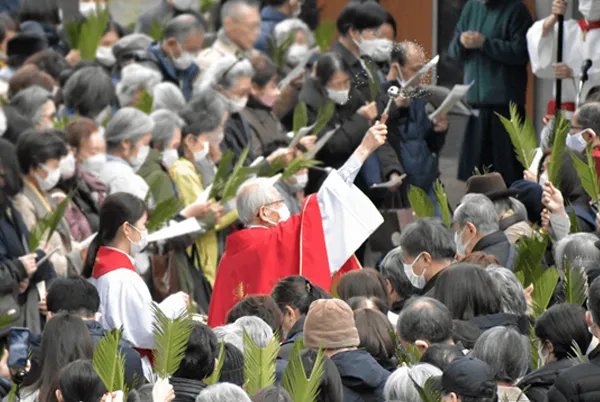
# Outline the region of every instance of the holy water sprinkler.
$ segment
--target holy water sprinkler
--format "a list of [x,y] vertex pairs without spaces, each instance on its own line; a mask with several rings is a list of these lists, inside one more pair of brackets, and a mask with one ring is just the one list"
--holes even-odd
[[393,101],[400,96],[400,89],[396,86],[392,86],[387,90],[387,94],[389,98],[387,105],[382,114],[380,123],[382,124],[386,124],[386,122],[389,116],[389,110]]

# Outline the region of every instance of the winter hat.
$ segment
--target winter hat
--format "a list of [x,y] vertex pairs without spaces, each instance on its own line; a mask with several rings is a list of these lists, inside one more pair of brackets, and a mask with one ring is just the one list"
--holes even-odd
[[342,348],[359,346],[360,341],[354,318],[353,312],[346,302],[339,299],[323,299],[314,301],[310,307],[304,323],[304,343],[309,348],[339,349]]
[[224,348],[224,359],[220,375],[220,382],[231,383],[240,386],[240,387],[244,385],[244,357],[242,352],[235,346],[229,343],[225,343]]

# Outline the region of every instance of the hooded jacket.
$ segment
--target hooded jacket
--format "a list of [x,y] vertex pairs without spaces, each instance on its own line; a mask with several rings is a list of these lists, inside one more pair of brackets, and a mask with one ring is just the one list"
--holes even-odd
[[548,402],[548,392],[555,382],[559,375],[577,364],[568,358],[565,359],[554,361],[527,375],[516,385],[524,391],[530,401],[535,402]]
[[384,401],[383,390],[390,373],[378,364],[377,362],[368,352],[360,350],[351,350],[336,354],[330,358],[335,364],[338,370],[342,380],[344,391],[344,402],[380,402]]

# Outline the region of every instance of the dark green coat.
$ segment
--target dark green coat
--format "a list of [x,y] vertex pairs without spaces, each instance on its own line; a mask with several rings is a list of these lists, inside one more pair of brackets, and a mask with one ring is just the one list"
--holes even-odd
[[[506,105],[511,101],[521,105],[525,105],[527,84],[527,66],[529,59],[527,48],[526,34],[533,21],[528,9],[522,0],[469,0],[463,9],[456,27],[456,34],[449,47],[449,56],[464,61],[464,83],[476,82],[467,95],[468,102],[474,105]],[[466,49],[460,42],[460,34],[469,31],[480,32],[486,39],[482,49]]]
[[177,195],[175,191],[176,187],[170,177],[167,168],[162,163],[162,154],[158,151],[154,149],[151,149],[145,161],[137,173],[141,177],[146,181],[150,189],[155,206],[165,201],[173,198],[177,198]]

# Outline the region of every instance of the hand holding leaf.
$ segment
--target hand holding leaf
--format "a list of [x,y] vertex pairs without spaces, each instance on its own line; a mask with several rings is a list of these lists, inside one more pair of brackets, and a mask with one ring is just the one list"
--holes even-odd
[[548,209],[550,213],[562,213],[566,214],[564,206],[564,200],[561,192],[557,189],[554,186],[549,180],[544,185],[543,189],[542,198],[542,202],[544,206]]

